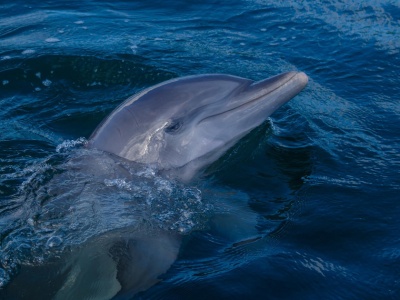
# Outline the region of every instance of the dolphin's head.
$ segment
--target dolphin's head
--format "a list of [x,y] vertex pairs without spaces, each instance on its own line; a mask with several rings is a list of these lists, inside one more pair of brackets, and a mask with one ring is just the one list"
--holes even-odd
[[247,79],[226,75],[206,75],[192,76],[175,79],[157,85],[129,98],[124,102],[102,122],[92,135],[89,141],[90,146],[115,154],[128,160],[155,165],[158,169],[171,172],[184,181],[190,180],[200,169],[208,165],[217,159],[228,149],[251,130],[263,123],[272,113],[301,91],[308,82],[307,76],[300,72],[290,72],[257,82]]

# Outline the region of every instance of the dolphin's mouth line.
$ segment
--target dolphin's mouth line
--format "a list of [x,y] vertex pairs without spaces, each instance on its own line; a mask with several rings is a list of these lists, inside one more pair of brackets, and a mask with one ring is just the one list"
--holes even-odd
[[264,94],[263,94],[237,106],[219,113],[214,114],[206,117],[199,121],[199,124],[209,119],[211,119],[215,117],[220,116],[225,114],[239,109],[243,107],[251,104],[258,101],[262,98],[270,94],[279,89],[280,89],[288,83],[295,77],[299,74],[298,73],[294,73],[291,77],[288,78],[285,82],[273,89]]

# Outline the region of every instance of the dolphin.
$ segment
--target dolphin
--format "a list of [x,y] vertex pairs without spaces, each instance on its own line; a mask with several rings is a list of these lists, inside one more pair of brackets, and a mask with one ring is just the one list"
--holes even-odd
[[[165,175],[182,182],[189,182],[210,164],[215,161],[249,132],[263,123],[275,111],[303,90],[309,80],[305,73],[292,71],[259,81],[223,74],[208,74],[183,77],[170,80],[146,89],[127,99],[110,114],[94,131],[88,141],[88,146],[110,153],[131,161],[151,165]],[[128,247],[128,255],[124,255],[125,261],[117,266],[117,281],[121,287],[114,299],[123,299],[130,297],[139,291],[145,290],[158,281],[157,277],[167,271],[177,257],[180,241],[177,236],[169,233],[159,233],[149,239],[142,237],[136,241],[135,247]],[[254,232],[256,221],[253,215],[245,209],[243,214],[236,214],[245,216],[245,222],[234,216],[217,216],[216,221],[222,229],[226,222],[243,225],[243,232]],[[146,263],[139,264],[131,261],[139,255]],[[147,251],[150,255],[143,255]]]
[[295,96],[307,85],[308,78],[305,73],[291,71],[257,82],[247,79],[229,75],[217,74],[196,75],[169,80],[149,88],[129,98],[113,111],[95,130],[89,140],[89,146],[114,154],[128,160],[152,165],[158,170],[183,182],[188,182],[207,166],[219,158],[242,137],[261,124],[276,110]]
[[[211,74],[191,76],[173,79],[148,88],[129,98],[114,110],[94,131],[88,141],[87,147],[96,149],[105,154],[105,162],[100,163],[94,158],[83,158],[89,173],[100,177],[109,172],[115,173],[119,176],[130,176],[128,172],[118,163],[113,166],[114,156],[137,163],[150,165],[168,178],[186,183],[195,179],[208,166],[219,158],[231,147],[252,130],[263,123],[271,114],[295,96],[307,85],[308,79],[307,75],[301,72],[289,72],[256,82],[249,79],[220,74]],[[180,233],[147,227],[139,230],[119,229],[92,238],[76,249],[65,254],[62,259],[64,266],[60,269],[58,265],[51,264],[22,270],[5,292],[7,297],[20,294],[26,278],[30,278],[32,274],[41,274],[44,279],[53,275],[59,279],[52,279],[55,290],[49,291],[53,299],[129,299],[138,292],[146,290],[159,281],[159,276],[167,271],[178,256],[181,242]],[[244,229],[230,235],[234,243],[253,233],[256,223],[253,212],[241,205],[238,210],[245,212],[215,218],[216,227],[229,229],[231,223]],[[35,290],[33,286],[28,294],[43,295],[39,284]],[[75,167],[81,165],[75,162]]]

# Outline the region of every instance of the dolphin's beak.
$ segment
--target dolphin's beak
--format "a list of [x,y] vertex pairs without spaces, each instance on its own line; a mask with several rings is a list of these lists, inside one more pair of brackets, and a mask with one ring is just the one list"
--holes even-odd
[[287,102],[299,93],[307,85],[308,81],[308,77],[305,73],[301,72],[288,72],[260,81],[254,83],[246,90],[250,95],[247,101],[247,103],[258,100],[264,100],[267,107],[267,115],[270,115],[281,106]]
[[278,88],[282,87],[286,84],[294,83],[300,87],[300,91],[308,82],[308,76],[302,72],[298,72],[292,71],[290,72],[286,72],[266,79],[253,83],[250,88],[254,90],[259,89],[263,89],[266,94],[275,90]]
[[[273,113],[279,108],[299,93],[308,83],[308,78],[306,74],[302,72],[296,72],[292,71],[275,76],[261,81],[255,82],[249,85],[242,91],[232,98],[230,102],[225,102],[223,106],[217,101],[212,109],[207,110],[212,113],[207,115],[200,120],[199,124],[211,128],[220,128],[224,133],[225,139],[229,139],[227,132],[233,133],[234,136],[241,136],[262,123]],[[230,127],[229,129],[224,127]],[[211,123],[214,125],[209,125]]]
[[[306,74],[302,72],[296,72],[292,71],[275,76],[267,79],[252,83],[239,93],[229,102],[224,105],[217,104],[211,114],[202,119],[200,123],[214,122],[219,120],[220,124],[217,126],[221,129],[224,125],[231,126],[236,123],[236,131],[242,133],[252,129],[264,122],[267,118],[279,108],[299,93],[308,83],[308,78]],[[234,132],[231,128],[229,131]]]

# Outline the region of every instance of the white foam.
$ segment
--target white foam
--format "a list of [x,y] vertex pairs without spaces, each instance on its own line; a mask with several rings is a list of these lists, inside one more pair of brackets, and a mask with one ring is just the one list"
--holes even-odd
[[[27,179],[23,181],[19,188],[21,192],[22,191],[25,190],[33,181],[37,180],[41,181],[41,175],[46,171],[51,169],[50,165],[46,163],[42,163],[44,164],[41,164],[30,166],[21,171],[19,175],[24,176],[29,175]],[[29,225],[29,221],[27,221],[28,223]]]
[[36,51],[32,49],[29,49],[22,51],[22,54],[25,55],[32,54],[36,52]]
[[84,145],[88,144],[87,143],[87,140],[83,137],[81,137],[76,140],[66,140],[60,144],[56,147],[56,152],[59,153],[63,151],[68,150],[77,146]]
[[60,42],[60,39],[56,38],[47,38],[45,41],[49,43],[53,43]]
[[164,192],[170,195],[173,191],[173,187],[172,183],[168,180],[163,178],[156,178],[155,182],[156,184],[157,190],[160,192]]
[[49,87],[52,83],[53,82],[47,79],[46,79],[42,81],[42,84],[47,87]]
[[140,172],[136,172],[136,175],[140,177],[150,178],[154,178],[155,176],[155,171],[154,169],[150,167],[148,167],[144,168],[145,169],[138,171]]
[[10,279],[9,275],[4,269],[0,268],[0,288],[4,287],[9,281]]
[[131,46],[130,47],[130,48],[133,54],[136,54],[137,52],[138,45],[137,47],[137,45],[133,45]]
[[105,185],[109,187],[113,187],[113,186],[117,187],[121,189],[130,190],[132,190],[131,185],[128,183],[127,183],[125,179],[105,179],[104,182]]

